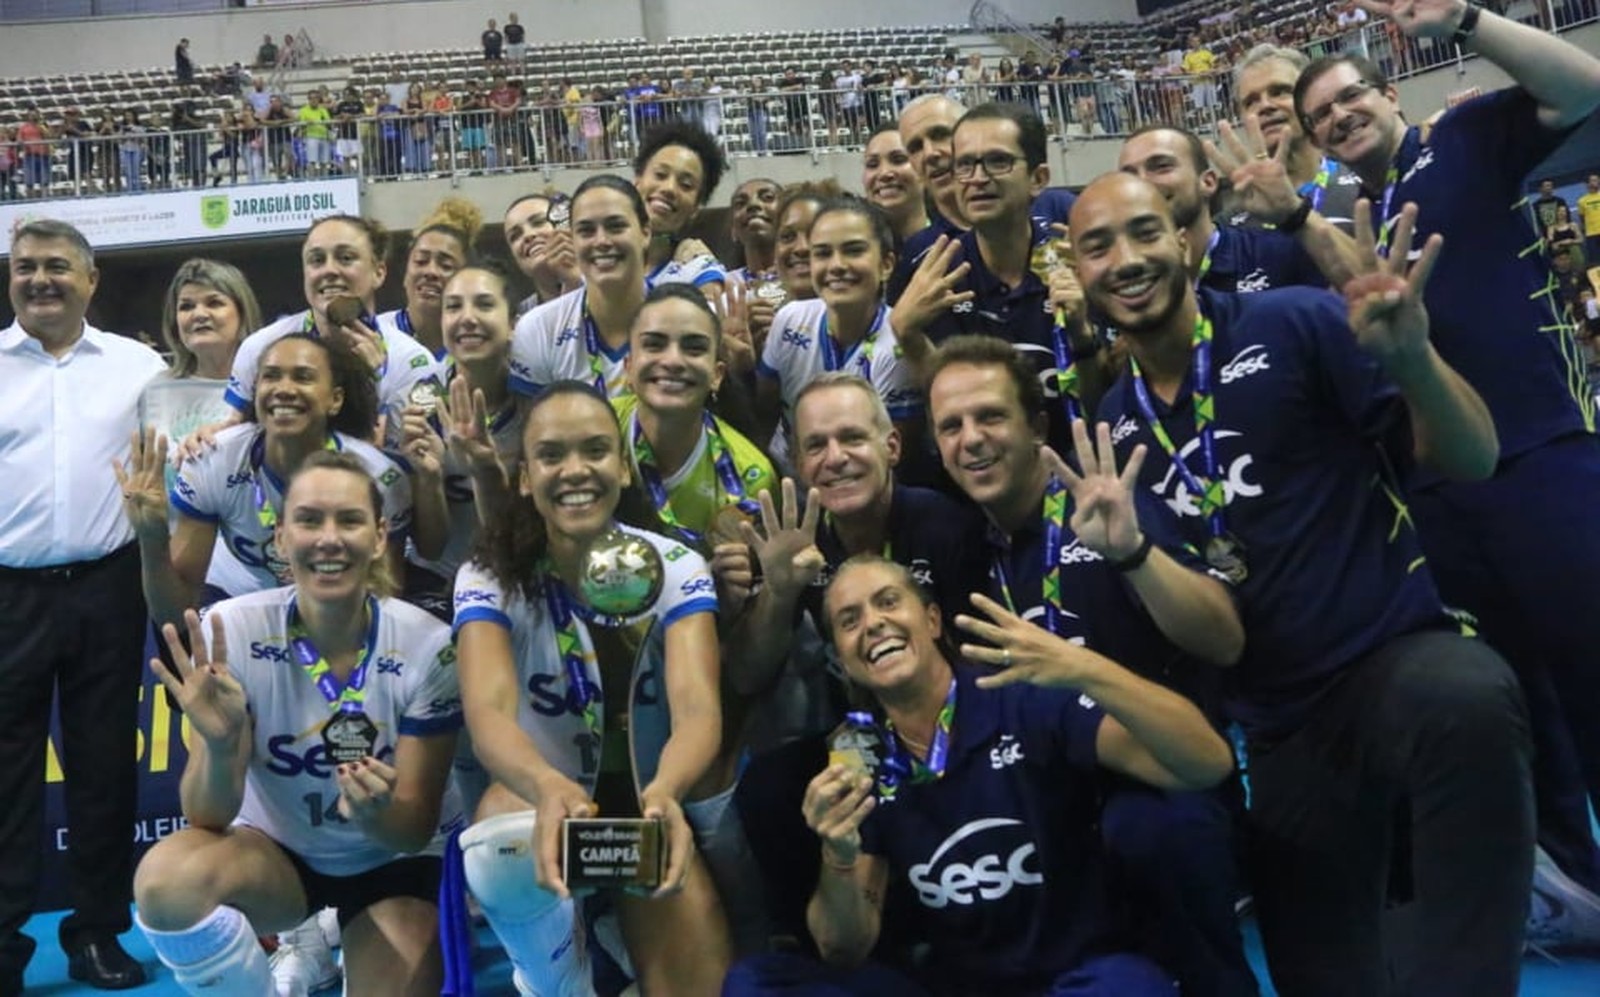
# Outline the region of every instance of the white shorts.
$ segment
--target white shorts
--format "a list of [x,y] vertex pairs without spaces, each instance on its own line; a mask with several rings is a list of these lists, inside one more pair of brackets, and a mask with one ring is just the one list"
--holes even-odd
[[329,162],[328,149],[328,140],[317,138],[304,138],[304,145],[305,155],[307,163],[320,164]]
[[336,142],[336,154],[341,158],[347,159],[358,158],[361,152],[361,142],[357,139],[340,138]]

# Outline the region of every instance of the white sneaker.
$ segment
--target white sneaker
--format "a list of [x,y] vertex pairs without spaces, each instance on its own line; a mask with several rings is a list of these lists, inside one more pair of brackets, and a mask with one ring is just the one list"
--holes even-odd
[[1526,939],[1529,947],[1546,954],[1556,951],[1600,950],[1600,898],[1567,876],[1542,849],[1537,849],[1530,911]]
[[337,910],[329,906],[319,911],[316,916],[317,923],[329,948],[334,949],[340,948],[342,944],[342,935]]
[[337,985],[341,979],[341,971],[321,927],[319,915],[314,915],[292,931],[279,934],[279,948],[270,956],[269,963],[278,997],[307,997],[311,994]]

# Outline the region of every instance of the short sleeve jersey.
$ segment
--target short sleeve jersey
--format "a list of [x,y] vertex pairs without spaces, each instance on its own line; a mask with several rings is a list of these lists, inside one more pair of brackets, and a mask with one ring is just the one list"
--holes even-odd
[[[216,447],[181,465],[171,488],[169,500],[179,514],[214,525],[231,558],[213,559],[206,581],[231,595],[241,595],[288,583],[290,566],[275,547],[272,527],[262,522],[261,501],[270,507],[272,521],[282,518],[285,483],[269,470],[264,460],[265,431],[253,423],[225,428],[217,437]],[[390,543],[403,543],[411,525],[412,501],[409,481],[394,462],[371,445],[335,432],[331,437],[334,448],[357,455],[381,489]]]
[[1535,446],[1592,427],[1594,405],[1587,390],[1582,358],[1560,313],[1544,254],[1530,251],[1542,233],[1535,233],[1523,207],[1523,179],[1571,134],[1572,129],[1550,130],[1538,122],[1538,102],[1524,90],[1512,87],[1469,100],[1447,111],[1434,126],[1425,145],[1418,128],[1408,129],[1394,165],[1397,181],[1391,198],[1382,190],[1365,192],[1375,205],[1388,204],[1391,218],[1409,201],[1418,204],[1415,246],[1437,231],[1445,239],[1425,292],[1432,341],[1443,358],[1481,394],[1494,419],[1504,460]]
[[[732,493],[720,479],[711,450],[709,434],[702,428],[694,448],[682,466],[660,480],[669,500],[672,516],[678,524],[702,535],[708,532],[718,512],[725,506],[773,490],[777,485],[777,477],[771,462],[761,450],[735,429],[720,419],[714,419],[718,434],[726,447],[738,484],[739,494]],[[630,465],[636,475],[639,471],[640,457],[637,441],[640,433],[637,417],[637,398],[631,395],[613,401],[622,428]]]
[[[1254,734],[1271,738],[1295,730],[1346,665],[1394,637],[1448,623],[1385,452],[1403,463],[1411,447],[1403,399],[1373,359],[1358,348],[1342,299],[1326,291],[1283,289],[1245,296],[1201,292],[1201,306],[1213,323],[1212,384],[1218,477],[1225,482],[1225,527],[1243,546],[1249,575],[1239,586],[1247,641],[1241,662],[1231,672],[1230,713]],[[1149,428],[1126,375],[1108,390],[1099,412],[1123,461],[1139,443],[1149,448],[1140,481],[1171,509],[1186,540],[1202,551],[1210,537],[1209,520]],[[1192,408],[1193,367],[1171,406],[1151,392],[1152,406],[1182,459],[1198,477],[1206,476]]]
[[[437,364],[428,350],[398,327],[391,312],[373,319],[384,346],[385,357],[379,372],[377,388],[379,413],[386,417],[385,449],[398,453],[403,437],[403,426],[398,414],[411,402],[413,394],[423,382],[441,383]],[[254,390],[261,361],[270,346],[286,336],[298,332],[317,333],[309,311],[281,318],[247,337],[237,350],[225,397],[236,411],[247,412],[253,406]]]
[[1600,237],[1600,192],[1587,191],[1577,198],[1577,209],[1582,222],[1585,235],[1589,237]]
[[[886,300],[892,305],[896,303],[908,284],[912,275],[941,234],[956,239],[964,231],[943,217],[935,213],[929,226],[906,239],[887,287]],[[1036,231],[1051,232],[1050,225],[1054,223],[1066,225],[1077,196],[1065,188],[1049,187],[1041,191],[1032,204],[1031,215]]]
[[709,253],[701,253],[681,262],[671,258],[647,275],[647,286],[651,288],[668,284],[685,284],[700,288],[710,284],[726,283],[728,276],[721,263]]
[[[508,590],[488,568],[471,560],[457,574],[454,598],[454,630],[479,622],[503,628],[510,633],[519,690],[518,725],[531,738],[541,755],[567,777],[592,792],[598,777],[605,711],[598,710],[602,732],[590,732],[579,701],[567,680],[547,597],[525,598],[521,590]],[[703,558],[681,543],[663,536],[623,525],[619,528],[650,543],[661,557],[664,569],[661,593],[653,605],[623,624],[645,630],[633,672],[630,703],[634,772],[642,786],[651,779],[671,729],[665,670],[665,633],[675,623],[696,614],[717,612],[715,585]],[[601,698],[619,693],[605,689],[585,613],[578,607],[575,625],[589,683],[600,689]]]
[[778,381],[787,418],[801,390],[817,376],[834,369],[855,373],[872,384],[895,421],[907,419],[920,413],[924,404],[909,367],[901,356],[894,331],[889,324],[887,305],[881,305],[866,335],[848,350],[830,337],[826,304],[820,298],[785,303],[774,317],[756,375]]
[[607,395],[614,398],[628,393],[625,374],[625,364],[628,346],[612,351],[591,328],[587,319],[586,288],[580,287],[531,310],[518,321],[513,332],[510,357],[510,387],[519,394],[533,396],[546,386],[562,379],[576,379],[603,386]]
[[894,878],[908,883],[915,899],[907,906],[915,934],[932,943],[927,978],[941,982],[940,993],[1044,993],[1055,978],[1093,953],[1116,947],[1119,932],[1109,909],[1099,821],[1096,737],[1104,715],[1096,705],[1074,693],[1019,684],[988,691],[975,686],[975,671],[958,665],[955,711],[946,770],[939,780],[900,786],[892,801],[881,801],[861,825],[862,850],[885,859]]
[[[235,824],[256,828],[306,861],[315,871],[332,876],[353,876],[404,856],[382,846],[338,814],[336,768],[320,733],[334,711],[299,663],[290,644],[289,611],[295,589],[285,586],[225,600],[208,608],[223,619],[230,671],[243,687],[253,725],[253,748],[247,772],[243,803]],[[463,716],[450,629],[423,611],[397,599],[370,600],[371,619],[367,637],[364,711],[379,730],[374,757],[392,763],[400,737],[435,737],[458,732]],[[464,823],[460,797],[453,785],[444,794],[438,832],[422,854],[441,855],[445,835]],[[211,627],[205,626],[205,640],[212,642]]]
[[1233,293],[1251,293],[1278,287],[1298,286],[1327,287],[1327,280],[1307,251],[1291,236],[1267,228],[1220,226],[1214,229],[1215,239],[1207,254],[1201,283],[1210,289]]

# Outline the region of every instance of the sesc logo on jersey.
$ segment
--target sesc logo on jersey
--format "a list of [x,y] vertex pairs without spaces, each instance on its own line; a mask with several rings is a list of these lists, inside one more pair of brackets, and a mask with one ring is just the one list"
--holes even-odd
[[[1201,515],[1197,496],[1191,493],[1173,463],[1169,462],[1166,472],[1153,489],[1180,518],[1195,518]],[[1224,474],[1225,504],[1231,504],[1237,498],[1255,498],[1264,494],[1261,485],[1250,480],[1246,475],[1254,462],[1253,456],[1242,452],[1229,463]],[[1178,458],[1192,468],[1201,467],[1199,455],[1200,437],[1196,436],[1180,449]],[[1214,435],[1218,442],[1243,435],[1236,431],[1218,429]]]
[[1036,845],[1022,821],[1010,818],[984,818],[968,822],[945,839],[926,862],[913,865],[909,871],[909,879],[923,905],[938,911],[952,904],[964,907],[1001,900],[1015,889],[1042,885],[1044,880],[1039,868]]

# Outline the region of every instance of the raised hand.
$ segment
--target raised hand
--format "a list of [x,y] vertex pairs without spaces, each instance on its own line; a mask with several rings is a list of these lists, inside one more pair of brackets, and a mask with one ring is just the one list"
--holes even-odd
[[563,827],[566,819],[594,817],[599,811],[583,788],[553,770],[541,783],[538,792],[535,832],[535,866],[538,885],[564,898],[571,895],[564,881],[562,859]]
[[961,254],[961,243],[942,234],[925,255],[894,308],[890,321],[897,336],[925,333],[926,328],[956,305],[973,299],[975,292],[955,290],[971,269],[970,263],[954,264]]
[[957,627],[985,643],[981,644],[963,643],[960,650],[968,660],[997,667],[1000,671],[979,677],[976,682],[983,689],[1024,682],[1043,687],[1068,687],[1077,685],[1087,662],[1088,651],[1013,613],[981,593],[972,593],[972,607],[988,619],[962,614],[954,619]]
[[1275,155],[1269,153],[1259,123],[1249,118],[1243,136],[1228,122],[1219,123],[1220,143],[1204,140],[1205,151],[1218,170],[1228,177],[1244,208],[1259,219],[1271,223],[1284,221],[1300,207],[1300,195],[1288,171],[1289,142],[1279,142]]
[[731,279],[725,286],[721,294],[711,299],[713,309],[719,317],[723,352],[730,373],[742,376],[754,369],[756,357],[750,324],[749,301],[745,283]]
[[381,334],[357,319],[346,325],[338,327],[346,342],[365,362],[375,377],[382,368],[386,357],[387,350]]
[[340,794],[337,803],[339,814],[350,822],[367,823],[379,818],[392,801],[398,775],[395,769],[373,757],[368,756],[357,762],[339,765],[335,771],[335,780]]
[[440,398],[438,413],[446,429],[446,446],[470,466],[483,467],[499,464],[499,456],[489,432],[490,419],[486,397],[482,390],[473,388],[466,373],[458,367],[449,385],[446,398]]
[[1407,36],[1419,38],[1449,37],[1459,27],[1468,5],[1464,0],[1355,0],[1358,5],[1375,16],[1389,19]]
[[434,429],[425,410],[421,406],[411,405],[402,410],[402,436],[401,451],[414,469],[430,479],[442,475],[445,450],[445,443]]
[[1357,202],[1354,214],[1356,238],[1366,272],[1348,281],[1343,288],[1351,326],[1361,347],[1375,356],[1392,373],[1395,366],[1425,360],[1430,352],[1428,315],[1423,303],[1423,292],[1442,245],[1442,237],[1436,233],[1427,239],[1414,265],[1410,264],[1417,214],[1416,204],[1406,203],[1393,226],[1387,258],[1379,256],[1373,225],[1371,202],[1363,198]]
[[685,238],[676,247],[673,258],[677,263],[686,263],[703,256],[714,256],[707,244],[696,238]]
[[735,618],[741,613],[754,592],[755,576],[752,549],[746,542],[719,542],[714,545],[709,567],[717,586],[719,613],[726,619]]
[[196,429],[181,441],[172,452],[173,465],[180,465],[186,461],[194,459],[215,448],[217,433],[240,423],[239,417],[235,414],[228,419],[217,423],[207,424]]
[[808,783],[801,808],[807,825],[821,839],[829,862],[840,867],[853,865],[860,853],[861,839],[859,829],[866,817],[876,806],[872,776],[841,765],[831,765]]
[[826,563],[815,543],[817,521],[821,504],[816,489],[809,490],[803,516],[799,514],[795,482],[786,476],[781,483],[783,507],[781,513],[776,509],[769,491],[759,495],[765,539],[749,522],[741,524],[745,542],[754,553],[761,566],[764,582],[782,596],[792,597],[811,584]]
[[1133,555],[1141,545],[1142,538],[1133,497],[1147,449],[1142,445],[1137,446],[1122,471],[1118,474],[1116,454],[1110,438],[1110,426],[1102,421],[1097,426],[1097,445],[1091,444],[1084,420],[1074,420],[1072,427],[1076,453],[1083,473],[1076,472],[1049,447],[1042,448],[1041,456],[1050,472],[1068,488],[1074,502],[1069,526],[1084,545],[1109,560],[1122,560]]
[[151,426],[134,432],[130,438],[130,456],[124,464],[112,459],[113,470],[123,497],[123,507],[132,528],[139,537],[161,537],[167,535],[169,510],[165,474],[167,459],[167,439]]
[[184,619],[192,650],[186,652],[175,625],[168,623],[161,630],[173,662],[170,668],[159,657],[151,659],[150,666],[197,733],[210,745],[229,751],[246,728],[248,717],[245,690],[228,670],[224,628],[220,615],[211,615],[212,647],[208,652],[197,611],[185,611]]

